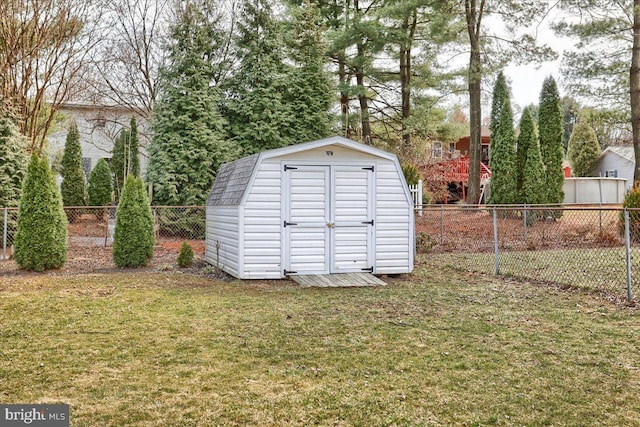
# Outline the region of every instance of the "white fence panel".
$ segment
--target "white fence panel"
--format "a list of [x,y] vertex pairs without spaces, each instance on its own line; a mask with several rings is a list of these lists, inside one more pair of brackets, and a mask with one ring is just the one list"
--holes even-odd
[[419,216],[423,216],[422,212],[423,204],[422,206],[423,194],[423,181],[419,180],[417,185],[409,185],[409,188],[412,195],[414,205],[414,209],[417,211]]

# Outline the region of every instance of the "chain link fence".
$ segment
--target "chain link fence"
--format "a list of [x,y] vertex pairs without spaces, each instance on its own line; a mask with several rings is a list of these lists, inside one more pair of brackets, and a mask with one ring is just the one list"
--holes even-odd
[[496,206],[451,206],[424,207],[416,218],[416,232],[417,252],[425,255],[418,258],[431,266],[448,266],[463,270],[550,282],[565,286],[591,289],[620,297],[631,299],[633,290],[638,290],[640,283],[640,211],[633,209],[594,207]]
[[[602,207],[487,206],[444,205],[440,206],[425,206],[416,216],[416,245],[420,261],[436,268],[447,266],[459,269],[489,274],[499,274],[525,279],[546,281],[566,286],[591,289],[630,299],[633,291],[640,292],[640,210]],[[204,254],[205,222],[205,206],[178,207],[154,206],[152,210],[154,218],[157,245],[177,253],[183,241],[189,241],[197,254]],[[116,207],[76,208],[65,208],[69,223],[69,247],[79,249],[91,247],[108,247],[112,245],[115,226]],[[0,260],[10,259],[17,226],[17,208],[0,208],[0,230],[2,234]],[[625,227],[625,215],[629,219]]]
[[18,208],[2,208],[0,211],[0,231],[2,235],[0,259],[5,260],[9,258],[11,254],[15,235],[17,228],[17,218]]
[[[183,241],[188,241],[196,253],[204,254],[205,218],[205,206],[178,207],[172,206],[153,206],[152,211],[154,219],[156,236],[156,244],[168,249],[178,251]],[[69,248],[108,247],[112,246],[115,227],[116,207],[64,207],[68,222]],[[17,208],[0,208],[0,231],[2,235],[0,260],[8,260],[12,255],[12,249],[17,229]]]

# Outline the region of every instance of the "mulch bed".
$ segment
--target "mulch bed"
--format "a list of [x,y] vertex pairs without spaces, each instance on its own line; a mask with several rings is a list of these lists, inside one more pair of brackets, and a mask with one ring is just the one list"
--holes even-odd
[[[557,249],[570,248],[615,247],[625,244],[619,229],[617,214],[609,212],[604,214],[601,222],[597,211],[566,211],[561,218],[540,218],[528,225],[526,239],[524,235],[523,219],[520,212],[511,211],[508,218],[498,217],[498,239],[501,246],[516,250]],[[425,210],[422,217],[416,216],[416,233],[418,245],[418,252],[490,252],[494,251],[493,220],[491,213],[483,209],[455,210],[445,208],[442,218],[439,210]],[[422,248],[420,243],[426,240]],[[442,242],[439,241],[442,232]]]
[[[93,246],[85,246],[75,245],[71,237],[67,256],[68,260],[61,269],[48,271],[49,274],[78,274],[120,272],[135,270],[133,269],[121,269],[113,263],[111,247],[104,247],[104,239],[100,244]],[[191,242],[195,254],[193,267],[184,269],[177,267],[177,256],[183,240],[179,241],[160,241],[154,249],[154,257],[150,264],[142,269],[135,269],[137,271],[147,270],[152,271],[169,271],[176,270],[196,272],[204,267],[204,242]],[[20,275],[39,274],[20,269],[16,262],[12,259],[3,262],[0,257],[0,275]]]

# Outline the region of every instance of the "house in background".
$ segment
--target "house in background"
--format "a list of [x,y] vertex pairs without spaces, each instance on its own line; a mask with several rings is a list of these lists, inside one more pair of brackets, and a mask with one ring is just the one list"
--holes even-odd
[[[490,141],[491,143],[490,130],[486,125],[481,128],[481,146],[482,151],[481,160],[484,164],[488,166],[489,159],[490,155]],[[459,139],[454,145],[454,153],[459,153],[458,157],[468,157],[470,150],[470,136],[466,136]]]
[[626,185],[626,190],[630,189],[633,185],[635,162],[634,146],[609,146],[601,153],[596,166],[592,174],[594,176],[616,178],[623,178],[627,180]]
[[49,151],[52,158],[58,158],[63,151],[70,123],[74,120],[78,127],[83,158],[83,165],[87,178],[101,157],[110,160],[115,140],[122,128],[128,128],[132,117],[136,114],[140,144],[140,156],[141,172],[146,171],[148,161],[145,149],[149,134],[147,120],[142,118],[130,109],[122,106],[75,103],[65,103],[59,111],[65,119],[60,125],[60,129],[48,136],[49,144]]
[[[432,155],[431,160],[420,168],[423,178],[429,181],[428,186],[433,194],[438,198],[442,199],[437,202],[446,203],[450,201],[465,200],[469,181],[469,166],[470,136],[464,136],[454,143],[450,143],[445,147],[442,142],[432,142]],[[482,149],[480,174],[481,194],[481,202],[484,196],[484,190],[491,176],[491,172],[488,166],[490,155],[490,129],[483,125],[481,135],[481,145]]]

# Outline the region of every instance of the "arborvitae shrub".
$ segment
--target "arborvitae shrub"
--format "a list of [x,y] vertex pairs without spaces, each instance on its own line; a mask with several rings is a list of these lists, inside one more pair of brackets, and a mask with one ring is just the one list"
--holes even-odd
[[61,193],[64,206],[85,206],[87,197],[86,194],[86,179],[82,163],[82,153],[78,128],[74,123],[70,128],[67,135],[62,162],[62,166],[61,175],[63,180],[61,184]]
[[148,198],[142,180],[130,175],[125,182],[116,214],[116,221],[113,248],[113,257],[115,264],[119,267],[138,267],[147,265],[153,257],[153,248],[155,243],[154,222]]
[[192,247],[186,242],[188,241],[183,241],[177,260],[178,265],[181,267],[189,267],[193,264],[194,253]]
[[[112,195],[113,191],[111,170],[108,164],[104,159],[100,159],[90,175],[88,185],[88,206],[105,206],[110,204],[112,200]],[[97,219],[103,219],[104,215],[104,210],[96,210],[95,212]]]
[[34,154],[28,167],[22,191],[18,215],[18,230],[15,237],[15,259],[19,266],[28,270],[39,271],[59,268],[63,266],[67,259],[67,220],[63,207],[61,196],[46,159],[41,159]]
[[[546,195],[544,202],[551,204],[562,204],[564,199],[564,193],[563,189],[564,175],[562,164],[564,157],[564,145],[563,141],[564,135],[563,115],[560,98],[556,82],[551,75],[544,80],[539,99],[538,121],[539,139],[542,162],[545,166],[545,183],[544,187]],[[548,211],[555,218],[562,216],[562,210]]]
[[[640,211],[629,211],[629,225],[630,237],[633,242],[640,242]],[[640,186],[637,182],[625,196],[623,203],[623,208],[640,208]],[[621,235],[622,233],[624,235],[625,226],[624,211],[621,211],[619,215]]]
[[601,150],[596,134],[592,127],[586,123],[579,123],[575,125],[569,141],[568,154],[568,158],[572,167],[574,176],[579,177],[586,177],[591,175],[598,161]]
[[516,141],[513,126],[513,118],[508,88],[504,80],[504,77],[501,72],[494,88],[492,111],[491,136],[491,156],[489,165],[492,172],[490,187],[489,204],[513,204],[518,203],[516,153],[515,147]]
[[416,166],[410,163],[405,163],[407,164],[402,165],[402,170],[408,185],[417,185],[419,180],[422,178],[418,169]]

